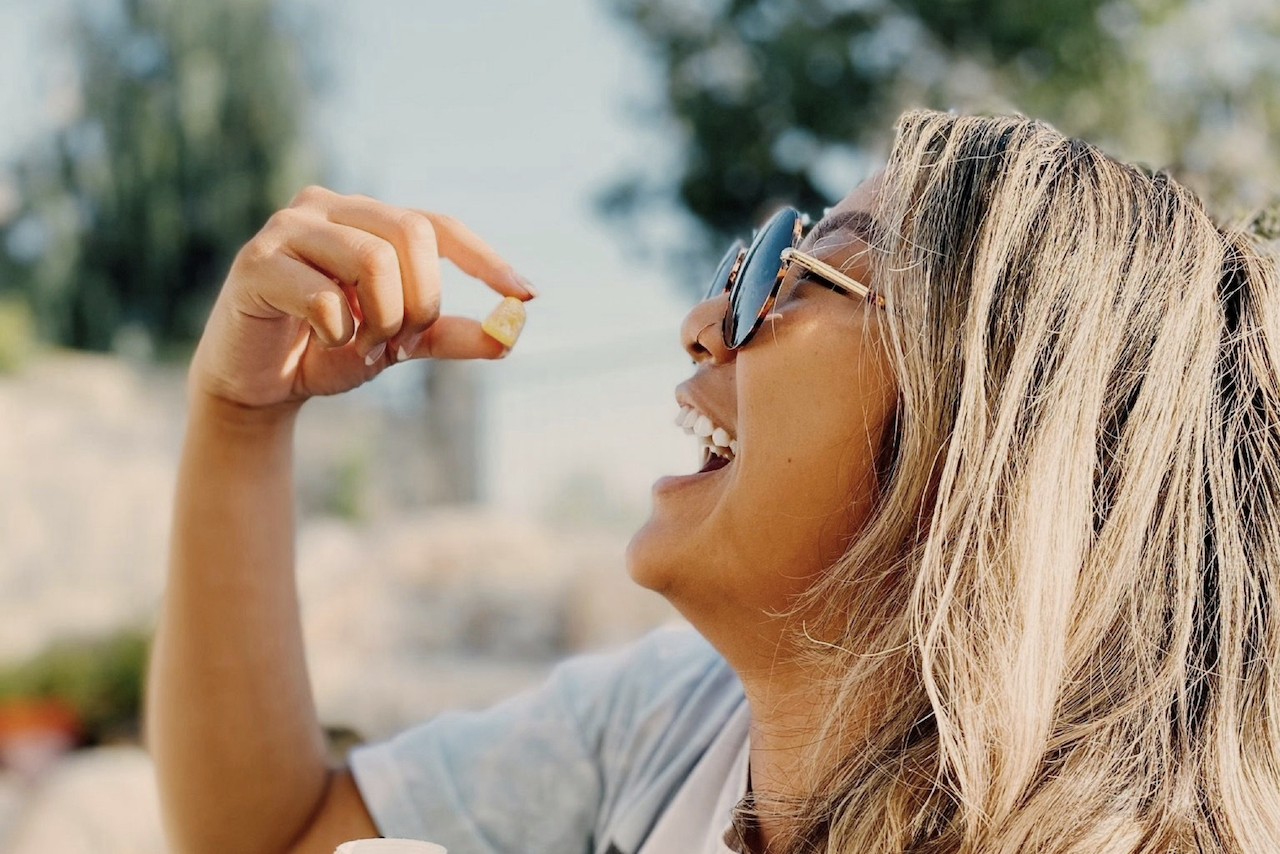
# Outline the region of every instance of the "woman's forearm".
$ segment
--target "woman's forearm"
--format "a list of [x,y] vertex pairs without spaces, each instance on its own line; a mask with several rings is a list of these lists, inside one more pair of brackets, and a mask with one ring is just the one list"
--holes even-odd
[[189,854],[272,854],[284,850],[305,825],[323,796],[326,780],[325,752],[306,669],[294,573],[292,435],[297,407],[269,412],[249,410],[205,396],[195,396],[191,406],[176,492],[168,582],[151,660],[148,688],[146,738],[157,769],[169,838],[177,851]]
[[505,296],[528,301],[536,295],[495,251],[454,218],[309,186],[272,217],[235,257],[189,367],[192,401],[175,502],[169,581],[152,658],[146,735],[157,766],[165,823],[172,845],[182,854],[280,854],[287,850],[332,851],[332,841],[377,831],[349,772],[329,773],[306,670],[293,568],[292,430],[300,400],[356,389],[399,361],[430,358],[497,359],[508,349],[473,319],[440,314],[439,260],[447,259]]

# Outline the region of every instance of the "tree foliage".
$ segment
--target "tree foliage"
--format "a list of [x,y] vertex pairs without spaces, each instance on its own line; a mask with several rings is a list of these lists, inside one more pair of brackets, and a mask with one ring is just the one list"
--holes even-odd
[[0,288],[22,291],[33,308],[44,337],[80,348],[110,349],[123,329],[140,330],[160,345],[183,344],[197,337],[209,305],[235,252],[313,171],[301,134],[308,77],[297,41],[284,25],[273,0],[126,0],[108,16],[86,3],[73,21],[70,40],[78,68],[77,109],[56,132],[10,166],[21,207],[0,229]]
[[[1236,198],[1264,166],[1271,144],[1254,144],[1255,162],[1225,176],[1201,155],[1223,134],[1206,136],[1206,127],[1238,131],[1233,125],[1248,109],[1264,139],[1278,137],[1280,44],[1275,36],[1280,15],[1248,0],[1221,0],[1215,4],[1183,0],[984,0],[612,0],[612,8],[647,49],[661,83],[658,101],[642,118],[650,127],[665,121],[680,139],[675,169],[664,174],[634,173],[621,177],[601,198],[603,209],[633,227],[636,215],[673,201],[704,227],[696,247],[715,252],[730,238],[747,233],[767,209],[785,200],[815,213],[848,192],[857,173],[884,153],[894,117],[906,106],[1005,112],[1017,110],[1053,121],[1063,129],[1109,145],[1116,153],[1211,175]],[[1200,66],[1200,74],[1172,75],[1169,69]],[[1240,43],[1247,43],[1249,56],[1228,55]],[[1212,60],[1209,38],[1222,61]]]

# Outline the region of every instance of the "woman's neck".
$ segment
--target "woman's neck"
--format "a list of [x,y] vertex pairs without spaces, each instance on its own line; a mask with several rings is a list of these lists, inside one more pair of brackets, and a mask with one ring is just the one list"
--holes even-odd
[[842,719],[837,730],[826,730],[826,737],[839,743],[816,744],[816,739],[824,735],[826,719],[834,704],[830,687],[814,673],[775,662],[766,673],[739,672],[750,709],[749,783],[753,801],[757,806],[757,818],[746,840],[752,854],[766,854],[774,843],[791,829],[785,819],[770,815],[769,803],[792,802],[809,794],[827,770],[821,757],[839,757],[867,738],[879,713],[878,692],[871,690],[864,691],[867,701]]
[[[753,802],[758,805],[780,800],[790,800],[804,796],[812,785],[812,768],[807,766],[811,747],[821,725],[821,714],[825,705],[812,689],[807,692],[792,688],[783,689],[775,684],[751,688],[744,685],[751,710],[749,776]],[[768,853],[770,844],[788,830],[784,820],[769,816],[767,807],[763,815],[758,811],[746,839],[750,850],[756,854]]]

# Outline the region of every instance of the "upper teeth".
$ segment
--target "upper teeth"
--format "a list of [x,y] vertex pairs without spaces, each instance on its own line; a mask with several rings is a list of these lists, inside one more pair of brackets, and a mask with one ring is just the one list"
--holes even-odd
[[676,425],[682,428],[685,432],[699,437],[704,448],[729,460],[734,460],[738,451],[738,441],[729,431],[713,422],[710,417],[689,406],[682,406],[679,414],[675,420]]

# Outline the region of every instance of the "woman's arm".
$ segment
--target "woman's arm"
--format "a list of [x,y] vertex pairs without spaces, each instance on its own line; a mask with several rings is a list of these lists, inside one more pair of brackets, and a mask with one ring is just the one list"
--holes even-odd
[[[176,493],[170,578],[153,651],[149,683],[147,740],[156,764],[170,842],[178,852],[234,852],[274,854],[285,851],[304,832],[324,798],[328,778],[323,737],[316,716],[305,663],[293,568],[292,434],[297,405],[261,412],[199,394],[193,396]],[[336,840],[378,835],[361,807]]]
[[507,296],[531,297],[507,264],[456,220],[311,188],[272,220],[238,255],[205,329],[190,371],[190,408],[175,501],[168,585],[152,656],[148,690],[146,736],[157,770],[163,815],[170,843],[179,854],[282,854],[298,850],[326,854],[343,839],[378,835],[348,772],[329,770],[307,674],[294,574],[292,434],[299,407],[312,394],[334,394],[358,386],[398,360],[417,357],[494,358],[505,352],[474,320],[440,315],[438,256],[448,257]]

